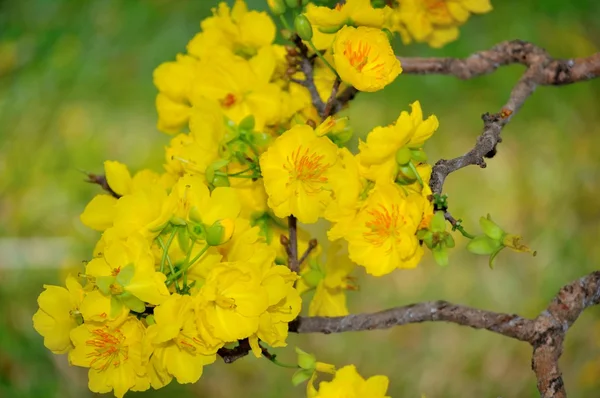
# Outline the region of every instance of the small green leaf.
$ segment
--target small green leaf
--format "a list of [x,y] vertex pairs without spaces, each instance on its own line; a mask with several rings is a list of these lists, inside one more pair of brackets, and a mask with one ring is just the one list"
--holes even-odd
[[438,246],[432,250],[432,253],[434,257],[434,259],[438,265],[444,267],[448,265],[448,253],[446,248],[442,246]]
[[300,368],[313,371],[316,367],[316,358],[314,355],[307,353],[300,349],[301,348],[296,347],[295,350],[298,356],[298,362],[297,362],[300,367]]
[[120,299],[115,296],[111,296],[111,303],[110,318],[114,318],[118,317],[121,313],[123,309],[123,304],[120,300]]
[[292,379],[292,384],[295,386],[299,385],[310,379],[315,371],[314,370],[304,369],[299,369],[293,374]]
[[492,239],[499,241],[502,240],[505,233],[496,223],[492,221],[490,215],[488,214],[487,218],[481,217],[479,222],[481,227],[486,235]]
[[450,233],[446,233],[446,235],[443,242],[447,246],[445,247],[451,248],[455,247],[455,242],[453,237]]
[[124,287],[128,285],[132,278],[135,272],[135,268],[133,264],[128,264],[120,270],[116,277],[116,282],[120,284],[120,285]]
[[488,237],[488,236],[483,235],[476,237],[469,242],[467,246],[467,250],[475,254],[484,255],[488,255],[493,253],[500,248],[503,247],[501,243]]
[[110,285],[111,285],[115,282],[116,278],[113,276],[100,276],[96,278],[96,285],[101,292],[105,295],[109,295],[111,294]]
[[405,146],[401,148],[396,152],[396,161],[398,165],[405,165],[410,161],[412,157],[412,153],[408,147]]
[[431,221],[431,231],[436,232],[444,232],[446,228],[446,223],[445,216],[443,211],[436,211],[434,216]]
[[123,304],[131,310],[139,313],[143,313],[146,308],[144,302],[130,293],[126,292],[119,296],[119,298]]

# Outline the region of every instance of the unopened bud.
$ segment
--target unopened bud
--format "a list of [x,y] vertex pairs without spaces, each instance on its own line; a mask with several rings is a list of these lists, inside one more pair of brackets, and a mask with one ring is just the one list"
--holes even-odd
[[303,14],[299,14],[294,21],[294,25],[296,32],[301,39],[308,41],[312,40],[313,34],[313,29],[311,24],[307,17]]
[[216,187],[228,187],[230,186],[230,182],[228,177],[223,175],[215,175],[212,181],[212,184]]
[[206,228],[206,241],[208,245],[213,246],[217,246],[228,242],[231,238],[233,234],[235,225],[235,221],[232,219],[223,219],[217,221],[210,226]]
[[278,16],[284,14],[287,8],[285,3],[284,0],[268,0],[267,2],[272,12],[275,16]]
[[255,119],[253,115],[247,115],[239,124],[239,128],[244,131],[251,131],[254,129],[255,125]]

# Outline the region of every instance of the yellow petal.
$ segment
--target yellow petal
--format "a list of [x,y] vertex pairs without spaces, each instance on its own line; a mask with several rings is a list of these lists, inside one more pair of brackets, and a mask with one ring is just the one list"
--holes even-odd
[[117,199],[110,195],[105,194],[101,194],[96,196],[86,205],[84,212],[80,215],[80,219],[83,224],[97,231],[103,231],[112,226],[115,215],[115,204],[117,203]]
[[113,191],[122,196],[130,193],[131,186],[132,180],[130,173],[126,165],[116,161],[104,161],[104,167],[108,184]]

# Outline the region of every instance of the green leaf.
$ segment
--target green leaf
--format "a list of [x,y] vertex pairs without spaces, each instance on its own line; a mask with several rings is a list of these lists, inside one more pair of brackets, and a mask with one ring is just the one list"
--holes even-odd
[[111,307],[110,318],[114,318],[118,317],[121,313],[123,309],[123,304],[120,300],[120,299],[115,296],[111,296]]
[[118,296],[123,304],[131,310],[139,313],[143,313],[146,308],[144,302],[130,293],[126,292]]
[[315,371],[316,370],[304,369],[299,369],[293,374],[292,379],[292,383],[295,387],[296,386],[310,379]]
[[446,222],[445,218],[444,213],[443,211],[436,211],[434,216],[431,221],[431,231],[436,232],[444,232],[446,228]]
[[488,214],[487,218],[481,217],[479,222],[481,227],[486,235],[492,239],[499,241],[502,240],[505,233],[496,223],[492,221],[490,215]]
[[96,285],[101,292],[105,295],[109,295],[111,294],[110,285],[114,283],[116,279],[114,276],[100,276],[96,278]]
[[120,270],[116,277],[116,282],[120,284],[120,285],[124,287],[128,285],[132,278],[135,272],[135,268],[133,264],[128,264]]
[[438,265],[444,267],[448,265],[448,253],[446,248],[442,246],[438,246],[438,247],[432,250],[433,255],[435,260]]
[[467,246],[467,250],[475,254],[484,255],[488,255],[493,253],[500,248],[503,247],[501,243],[488,237],[488,236],[483,235],[476,237],[469,242]]
[[307,353],[300,349],[301,348],[296,347],[295,350],[298,356],[298,364],[302,369],[311,370],[311,371],[315,369],[316,367],[316,358],[314,355]]

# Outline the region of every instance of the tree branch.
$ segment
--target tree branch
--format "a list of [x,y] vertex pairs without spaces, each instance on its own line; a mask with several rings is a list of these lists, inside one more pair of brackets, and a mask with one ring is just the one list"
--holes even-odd
[[508,100],[497,114],[483,114],[484,128],[474,147],[464,155],[448,160],[441,159],[433,167],[430,185],[433,193],[441,194],[446,177],[451,173],[469,165],[477,165],[484,168],[486,164],[484,158],[495,156],[497,144],[501,142],[500,136],[502,129],[522,106],[528,97],[534,92],[538,85],[563,85],[591,79],[600,76],[600,52],[586,58],[555,60],[544,50],[530,43],[519,41],[509,41],[501,43],[489,50],[478,52],[465,59],[443,58],[399,58],[402,64],[404,73],[425,74],[443,74],[452,75],[462,79],[468,79],[495,71],[500,66],[517,63],[527,65],[527,70],[512,89]]
[[427,302],[398,307],[376,313],[356,314],[340,317],[300,317],[289,324],[289,331],[297,333],[334,333],[380,329],[385,329],[395,326],[432,321],[442,321],[478,329],[484,329],[531,344],[533,348],[532,366],[538,381],[538,388],[543,398],[566,397],[565,389],[558,363],[562,350],[563,341],[569,328],[586,308],[600,303],[600,271],[596,271],[564,286],[544,311],[535,319],[528,319],[515,315],[482,310],[443,301]]

